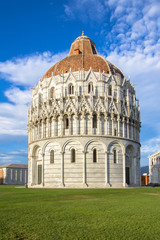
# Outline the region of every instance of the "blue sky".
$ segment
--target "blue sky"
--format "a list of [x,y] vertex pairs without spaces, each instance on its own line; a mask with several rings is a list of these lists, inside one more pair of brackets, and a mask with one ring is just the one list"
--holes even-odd
[[0,84],[0,165],[10,163],[27,163],[27,106],[30,101],[31,95],[31,88],[36,84],[43,75],[53,64],[67,55],[71,44],[81,33],[83,28],[86,35],[90,37],[95,43],[99,54],[103,56],[118,66],[131,81],[135,86],[137,97],[140,101],[142,127],[141,130],[141,166],[148,165],[148,155],[160,150],[160,4],[159,0],[73,0],[65,1],[59,0],[55,1],[51,0],[0,0]]

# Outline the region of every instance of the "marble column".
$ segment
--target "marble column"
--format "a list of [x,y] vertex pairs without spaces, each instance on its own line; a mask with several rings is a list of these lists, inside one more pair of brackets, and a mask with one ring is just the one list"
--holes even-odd
[[124,152],[123,157],[123,187],[127,186],[126,185],[126,155]]
[[129,138],[129,119],[127,117],[127,123],[126,121],[127,127],[127,138]]
[[119,138],[120,136],[120,118],[118,114],[117,123],[118,121],[118,125],[117,134]]
[[54,116],[53,119],[53,124],[54,128],[53,131],[53,135],[56,136],[57,135],[56,124],[56,116]]
[[47,136],[45,137],[49,137],[50,135],[50,118],[47,118]]
[[137,175],[136,170],[137,169],[136,162],[136,157],[133,158],[134,162],[134,184],[136,184],[136,173]]
[[90,114],[90,127],[89,134],[91,134],[92,136],[93,132],[93,116],[94,115]]
[[78,135],[78,134],[79,130],[78,132],[79,128],[79,121],[78,114],[76,114],[75,117],[75,124],[76,130],[75,134]]
[[85,151],[81,152],[83,153],[83,187],[86,187],[87,186],[86,173],[86,152]]
[[108,153],[106,150],[105,155],[105,186],[107,187],[111,186],[109,185],[108,172]]
[[43,152],[42,157],[42,186],[44,186],[44,158],[45,154]]
[[100,125],[100,119],[101,117],[99,112],[97,115],[97,134],[100,135],[101,134]]
[[114,136],[114,114],[112,112],[111,116],[112,128],[112,130],[111,135]]
[[69,135],[71,135],[71,130],[72,126],[71,122],[72,116],[70,115],[68,116],[69,126]]
[[64,134],[64,126],[63,115],[60,115],[60,135],[63,136]]
[[134,123],[133,121],[132,128],[132,135],[133,141],[135,139],[134,132]]
[[123,128],[123,138],[125,138],[125,118],[124,116],[122,120]]
[[105,125],[104,130],[104,135],[108,135],[108,118],[107,114],[105,114],[104,121],[104,127]]
[[85,116],[83,112],[82,117],[82,133],[84,136],[85,132]]
[[64,181],[64,152],[60,152],[61,154],[61,186],[64,187],[65,186]]

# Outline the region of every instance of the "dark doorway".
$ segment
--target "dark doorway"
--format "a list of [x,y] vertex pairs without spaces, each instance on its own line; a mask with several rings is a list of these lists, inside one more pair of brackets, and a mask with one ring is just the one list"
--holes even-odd
[[126,182],[129,186],[130,182],[130,178],[129,171],[129,167],[126,167]]
[[38,184],[41,184],[42,182],[42,165],[38,165]]

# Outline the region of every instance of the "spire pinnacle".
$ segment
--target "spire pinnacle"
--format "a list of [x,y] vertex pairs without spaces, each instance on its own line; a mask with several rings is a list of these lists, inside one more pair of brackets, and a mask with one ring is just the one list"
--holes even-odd
[[84,34],[84,30],[82,30],[82,37]]

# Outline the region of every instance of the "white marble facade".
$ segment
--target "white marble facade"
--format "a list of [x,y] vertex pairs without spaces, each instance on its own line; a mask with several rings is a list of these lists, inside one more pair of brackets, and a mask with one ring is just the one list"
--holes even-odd
[[64,187],[69,188],[124,187],[130,185],[135,186],[140,185],[140,110],[134,87],[118,68],[105,60],[107,65],[119,70],[115,73],[110,70],[109,73],[98,71],[93,71],[92,66],[87,70],[82,68],[77,71],[72,71],[71,67],[68,72],[62,73],[48,77],[45,77],[39,81],[38,85],[33,88],[31,105],[28,110],[28,136],[29,140],[28,151],[28,187],[50,187],[55,188]]
[[149,169],[150,183],[155,184],[160,184],[160,149],[159,151],[149,156]]

